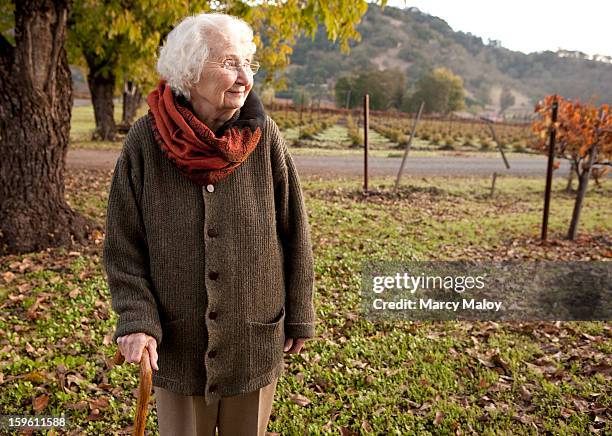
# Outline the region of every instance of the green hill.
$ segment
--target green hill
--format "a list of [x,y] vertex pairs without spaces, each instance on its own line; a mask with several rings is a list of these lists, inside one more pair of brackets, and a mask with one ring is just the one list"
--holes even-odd
[[311,85],[327,85],[327,90],[333,90],[333,85],[338,78],[352,71],[367,68],[398,68],[407,76],[407,89],[427,70],[441,66],[449,68],[462,77],[468,94],[468,104],[484,106],[488,110],[497,110],[499,103],[499,97],[502,89],[507,86],[515,96],[515,104],[508,112],[527,113],[532,111],[535,102],[547,94],[558,93],[567,98],[577,98],[583,101],[612,102],[612,57],[601,57],[602,61],[589,60],[583,53],[565,51],[553,52],[549,51],[529,54],[508,50],[495,41],[484,42],[481,38],[468,33],[454,31],[444,20],[422,13],[417,8],[403,9],[387,7],[383,10],[377,6],[371,4],[364,18],[357,28],[363,41],[352,43],[350,54],[342,54],[337,43],[329,42],[322,27],[313,41],[305,36],[299,39],[292,55],[292,64],[287,71],[290,86]]

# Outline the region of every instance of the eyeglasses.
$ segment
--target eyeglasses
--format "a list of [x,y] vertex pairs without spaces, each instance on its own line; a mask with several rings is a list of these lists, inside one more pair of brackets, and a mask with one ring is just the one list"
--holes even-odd
[[205,61],[207,63],[219,65],[225,69],[238,72],[240,69],[245,68],[247,73],[256,74],[260,67],[260,65],[258,62],[254,62],[244,61],[242,64],[238,61],[229,59],[222,62]]

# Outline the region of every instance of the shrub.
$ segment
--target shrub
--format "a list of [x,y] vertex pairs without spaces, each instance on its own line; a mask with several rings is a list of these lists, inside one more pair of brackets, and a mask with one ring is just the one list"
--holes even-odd
[[487,138],[481,141],[481,149],[484,150],[489,150],[493,149],[493,145],[494,147],[492,140],[491,140]]
[[348,135],[351,142],[351,146],[363,146],[363,138],[359,130],[352,117],[349,115],[347,118],[347,123]]
[[519,141],[513,145],[513,150],[518,153],[527,152],[524,141]]
[[315,135],[318,133],[318,129],[316,125],[313,124],[305,127],[301,130],[299,138],[302,139],[314,139]]

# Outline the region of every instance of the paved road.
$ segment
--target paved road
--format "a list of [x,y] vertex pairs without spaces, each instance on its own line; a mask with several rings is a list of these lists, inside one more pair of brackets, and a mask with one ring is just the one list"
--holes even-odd
[[[408,157],[404,171],[404,175],[432,176],[436,175],[459,176],[490,176],[494,172],[517,176],[532,177],[544,177],[546,172],[546,158],[538,156],[532,157],[509,158],[510,169],[506,170],[500,157],[485,158],[481,157]],[[304,156],[298,155],[294,157],[300,175],[306,176],[315,175],[327,177],[340,176],[357,176],[363,174],[363,158],[351,156]],[[108,151],[76,149],[68,151],[67,162],[68,167],[98,169],[113,169],[120,151]],[[369,175],[374,176],[395,176],[401,163],[401,158],[372,157],[369,160]],[[562,160],[560,169],[555,171],[555,176],[567,176],[570,167],[569,162]]]
[[[494,172],[517,176],[543,177],[546,173],[546,158],[533,157],[509,159],[510,169],[507,171],[501,158],[463,157],[407,157],[403,175],[435,176],[490,176]],[[299,173],[325,176],[338,175],[346,176],[363,174],[364,169],[363,158],[351,157],[328,157],[296,156],[295,160]],[[389,158],[377,157],[368,159],[368,173],[373,176],[396,176],[401,164],[401,158]],[[563,162],[561,168],[555,173],[567,175],[570,167],[569,163]]]

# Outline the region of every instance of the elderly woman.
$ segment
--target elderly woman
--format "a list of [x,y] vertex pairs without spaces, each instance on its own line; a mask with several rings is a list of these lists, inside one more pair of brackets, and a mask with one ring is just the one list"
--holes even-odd
[[277,127],[251,88],[258,64],[252,60],[255,52],[252,29],[241,19],[223,14],[203,14],[186,18],[174,28],[160,52],[157,68],[162,81],[146,99],[151,111],[135,123],[128,134],[113,175],[108,204],[104,260],[114,310],[119,316],[114,339],[127,362],[139,362],[145,346],[150,354],[161,435],[215,435],[215,428],[227,435],[263,435],[269,419],[276,383],[284,368],[284,353],[299,353],[306,338],[314,336],[313,263],[307,215],[295,166]]

